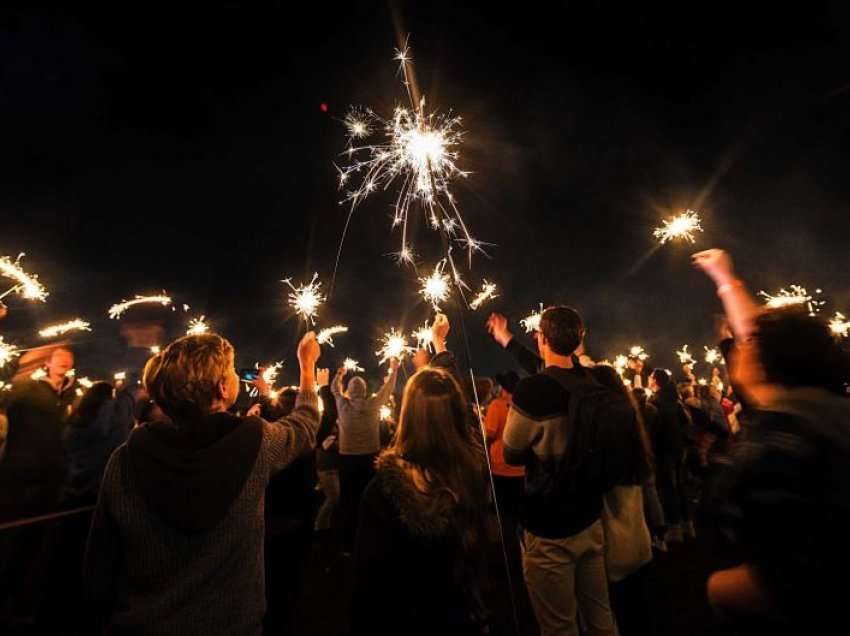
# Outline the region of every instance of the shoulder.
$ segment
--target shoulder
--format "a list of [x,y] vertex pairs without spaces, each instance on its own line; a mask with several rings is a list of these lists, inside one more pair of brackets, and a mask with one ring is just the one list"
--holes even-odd
[[520,380],[515,389],[512,402],[514,408],[527,415],[538,418],[558,415],[565,411],[569,397],[567,393],[556,380],[544,374],[537,374]]

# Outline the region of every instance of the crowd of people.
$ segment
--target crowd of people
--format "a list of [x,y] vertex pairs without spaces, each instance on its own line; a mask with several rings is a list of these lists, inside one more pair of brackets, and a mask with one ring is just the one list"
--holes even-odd
[[[305,557],[316,540],[341,528],[340,558],[355,576],[348,625],[352,634],[403,633],[510,634],[513,626],[494,624],[491,589],[494,577],[510,576],[510,565],[495,572],[487,556],[494,541],[503,542],[505,561],[516,560],[541,635],[652,634],[646,582],[656,556],[697,537],[700,526],[718,528],[737,556],[737,566],[716,571],[705,583],[708,600],[731,633],[793,633],[832,626],[841,619],[840,584],[849,559],[840,545],[850,525],[850,357],[822,319],[797,306],[771,310],[756,304],[721,249],[694,255],[694,265],[714,280],[729,328],[718,341],[727,368],[701,384],[687,363],[675,371],[649,367],[636,355],[625,372],[591,360],[584,348],[586,328],[578,310],[560,304],[542,312],[534,352],[514,338],[505,315],[491,314],[485,327],[505,356],[505,372],[472,383],[461,374],[449,346],[451,325],[442,313],[433,320],[431,346],[411,356],[413,372],[401,387],[399,370],[407,361],[392,359],[383,383],[372,392],[364,376],[341,367],[334,374],[320,365],[322,351],[312,331],[298,343],[299,385],[278,393],[256,378],[257,399],[247,406],[237,401],[241,386],[232,345],[218,334],[185,335],[147,361],[139,383],[95,383],[82,392],[67,372],[75,365],[71,349],[54,347],[40,379],[19,382],[3,397],[2,412],[7,432],[0,455],[0,619],[10,624],[27,616],[44,633],[185,634],[293,634],[292,610],[304,577]],[[58,510],[61,523],[40,523]]]

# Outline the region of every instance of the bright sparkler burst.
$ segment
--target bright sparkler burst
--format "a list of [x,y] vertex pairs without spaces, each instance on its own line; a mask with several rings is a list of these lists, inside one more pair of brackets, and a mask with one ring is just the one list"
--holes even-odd
[[635,345],[630,348],[629,354],[628,358],[637,359],[641,361],[644,361],[650,357],[643,347],[639,345]]
[[417,348],[421,349],[429,347],[433,341],[433,333],[430,325],[427,322],[420,328],[414,331],[412,335],[417,341]]
[[469,305],[472,310],[476,310],[486,301],[497,297],[496,290],[497,288],[495,284],[491,283],[490,284],[485,278],[482,283],[482,290],[475,297]]
[[363,372],[366,370],[359,366],[359,362],[349,357],[344,360],[343,365],[346,371],[351,372]]
[[205,334],[209,332],[209,327],[205,321],[205,316],[203,315],[198,318],[193,319],[189,322],[189,326],[187,330],[187,335],[191,336],[194,335],[200,335]]
[[835,316],[830,320],[829,325],[831,332],[835,335],[841,337],[848,337],[850,334],[850,323],[842,313],[836,312]]
[[126,372],[122,371],[114,374],[114,380],[117,381],[125,381],[126,379]]
[[154,355],[158,355],[161,351],[161,347],[156,345],[150,348],[151,353]]
[[39,335],[43,338],[52,338],[70,331],[91,331],[90,323],[80,319],[76,319],[67,322],[50,326],[39,331]]
[[331,347],[334,347],[333,337],[334,335],[348,332],[348,327],[342,325],[338,325],[321,330],[317,336],[317,342],[322,345],[326,344]]
[[450,279],[444,272],[446,261],[444,260],[439,262],[430,276],[418,279],[422,285],[420,292],[424,300],[431,303],[436,311],[440,311],[439,304],[447,300],[450,293]]
[[705,362],[712,365],[724,365],[725,361],[724,357],[718,349],[705,346]]
[[289,286],[292,290],[288,296],[290,306],[308,322],[312,325],[316,316],[319,306],[327,300],[324,295],[320,292],[321,282],[317,282],[318,273],[314,273],[313,277],[309,283],[297,286],[293,285],[291,278],[285,279],[281,281]]
[[624,372],[628,365],[628,357],[623,354],[616,356],[614,361],[613,366],[617,372],[622,376]]
[[158,303],[165,307],[171,304],[172,299],[163,292],[163,295],[143,296],[137,294],[133,300],[123,301],[114,305],[108,310],[108,314],[111,319],[117,319],[126,311],[131,307],[139,304]]
[[677,355],[681,364],[686,365],[695,365],[696,361],[688,350],[688,345],[684,345],[681,350],[676,351],[676,355]]
[[20,355],[18,348],[11,344],[4,342],[3,336],[0,336],[0,368],[4,367],[9,362]]
[[279,374],[280,369],[283,367],[283,361],[279,361],[275,363],[268,366],[263,370],[262,374],[262,378],[269,387],[273,386]]
[[94,383],[87,377],[82,377],[77,380],[77,383],[86,389],[88,389],[92,387]]
[[520,323],[525,329],[526,333],[531,333],[539,330],[541,317],[543,312],[543,304],[540,303],[539,311],[534,311],[528,316],[520,321]]
[[[449,114],[426,113],[424,96],[416,103],[411,85],[409,49],[396,50],[395,60],[399,61],[411,107],[397,106],[391,118],[385,119],[369,109],[352,109],[344,120],[348,136],[348,144],[343,154],[350,164],[339,168],[339,187],[346,192],[342,203],[351,202],[351,214],[364,199],[377,190],[388,190],[395,180],[400,184],[394,207],[393,227],[402,226],[400,260],[410,260],[410,248],[407,242],[409,213],[412,204],[420,203],[430,225],[435,229],[442,229],[452,237],[459,231],[471,258],[473,251],[483,251],[482,244],[471,237],[450,189],[452,179],[469,175],[457,166],[458,148],[462,140],[461,118]],[[370,141],[375,135],[381,138]]]
[[681,239],[695,244],[695,240],[694,233],[703,231],[699,215],[694,210],[687,210],[671,219],[663,220],[662,225],[654,230],[653,235],[662,245],[667,242],[677,239]]
[[392,409],[386,405],[382,405],[379,410],[379,416],[381,421],[389,421],[392,417]]
[[809,316],[815,316],[826,302],[818,300],[814,297],[822,293],[822,289],[816,289],[814,295],[809,294],[805,287],[798,285],[789,285],[787,289],[783,287],[774,295],[769,294],[762,290],[758,294],[764,298],[766,306],[773,309],[782,308],[798,305],[805,305],[809,312]]
[[0,295],[0,299],[13,292],[20,293],[23,298],[44,302],[48,294],[45,288],[38,280],[38,276],[27,274],[19,265],[21,259],[25,254],[21,252],[13,262],[9,257],[0,257],[0,275],[5,277],[14,281],[15,285],[8,291]]
[[393,328],[381,338],[381,348],[375,353],[378,358],[381,364],[393,358],[400,359],[412,351],[404,335]]

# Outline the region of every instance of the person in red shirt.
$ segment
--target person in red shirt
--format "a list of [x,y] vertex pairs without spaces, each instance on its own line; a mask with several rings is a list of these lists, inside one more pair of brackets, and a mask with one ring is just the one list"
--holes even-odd
[[517,517],[519,509],[519,503],[522,497],[525,469],[521,466],[510,466],[505,462],[504,453],[503,432],[511,404],[512,391],[520,379],[513,370],[502,374],[498,374],[494,377],[501,388],[499,395],[489,405],[486,412],[485,424],[489,449],[490,462],[500,513],[507,517]]

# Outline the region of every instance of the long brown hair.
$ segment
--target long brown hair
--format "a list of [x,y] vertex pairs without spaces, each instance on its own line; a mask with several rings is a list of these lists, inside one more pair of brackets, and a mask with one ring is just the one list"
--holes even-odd
[[397,432],[389,450],[421,470],[430,490],[445,489],[451,493],[457,503],[456,527],[462,537],[465,549],[481,541],[487,505],[483,447],[470,423],[469,408],[459,385],[448,372],[427,366],[413,375],[405,387]]

